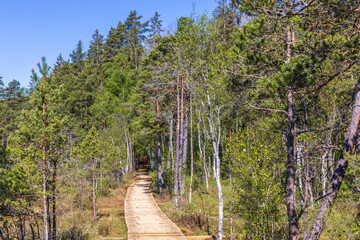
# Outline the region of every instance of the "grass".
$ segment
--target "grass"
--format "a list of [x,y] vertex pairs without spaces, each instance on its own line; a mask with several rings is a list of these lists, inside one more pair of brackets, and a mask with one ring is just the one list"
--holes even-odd
[[[165,193],[161,195],[154,193],[155,198],[159,206],[163,211],[182,231],[187,236],[195,236],[208,235],[215,236],[217,235],[218,213],[218,200],[216,184],[211,181],[208,189],[202,187],[193,191],[191,203],[188,202],[188,190],[185,191],[186,195],[183,200],[180,201],[180,207],[177,209],[173,207],[172,199],[169,193]],[[240,236],[240,230],[242,222],[233,217],[230,221],[230,210],[228,207],[232,197],[230,186],[223,185],[224,207],[224,239],[231,239],[230,229],[231,225],[233,229],[233,240]]]
[[120,189],[109,189],[107,196],[100,196],[96,198],[97,221],[93,220],[92,208],[87,204],[84,211],[77,209],[67,213],[61,218],[59,223],[63,231],[73,228],[81,229],[84,236],[86,235],[86,239],[92,240],[99,239],[127,239],[127,231],[124,213],[124,202],[127,189],[135,179],[133,176],[124,179]]

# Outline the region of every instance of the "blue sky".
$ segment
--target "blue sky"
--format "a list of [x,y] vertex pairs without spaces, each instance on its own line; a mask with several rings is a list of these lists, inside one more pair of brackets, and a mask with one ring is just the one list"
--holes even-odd
[[20,81],[23,87],[28,87],[29,80],[32,68],[36,69],[36,64],[44,55],[49,65],[53,66],[60,52],[66,60],[80,38],[87,49],[92,33],[97,29],[106,37],[111,27],[115,27],[119,21],[124,21],[131,10],[137,10],[138,15],[143,15],[143,21],[150,19],[157,10],[163,21],[163,27],[176,26],[176,19],[182,16],[189,16],[194,11],[199,14],[206,13],[211,14],[216,5],[215,0],[184,0],[180,1],[166,0],[134,0],[130,1],[120,0],[46,0],[0,0],[0,74],[5,84],[14,79]]

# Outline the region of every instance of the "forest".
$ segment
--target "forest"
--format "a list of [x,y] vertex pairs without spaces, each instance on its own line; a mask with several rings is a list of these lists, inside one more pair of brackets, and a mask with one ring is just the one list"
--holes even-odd
[[32,71],[30,86],[24,89],[16,79],[5,86],[0,78],[0,239],[101,239],[88,230],[96,226],[96,234],[109,234],[115,228],[98,224],[106,214],[100,206],[110,194],[124,195],[122,187],[130,182],[141,161],[149,161],[153,193],[171,219],[189,231],[213,236],[217,239],[360,239],[360,164],[359,160],[360,142],[360,54],[360,2],[351,0],[254,1],[248,0],[218,0],[216,9],[210,14],[193,14],[179,18],[175,29],[164,31],[160,14],[156,11],[152,19],[146,20],[135,9],[111,28],[106,37],[96,30],[92,33],[89,47],[79,39],[68,59],[60,54],[54,66],[48,66],[45,55]]

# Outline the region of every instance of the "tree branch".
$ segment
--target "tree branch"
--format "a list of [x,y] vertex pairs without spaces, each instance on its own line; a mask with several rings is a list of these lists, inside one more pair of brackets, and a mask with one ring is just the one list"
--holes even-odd
[[344,68],[333,75],[329,77],[329,79],[318,87],[315,91],[315,93],[318,93],[318,91],[328,84],[330,82],[336,77],[348,70],[354,65],[360,61],[359,59],[357,60],[356,60],[351,63],[345,67]]

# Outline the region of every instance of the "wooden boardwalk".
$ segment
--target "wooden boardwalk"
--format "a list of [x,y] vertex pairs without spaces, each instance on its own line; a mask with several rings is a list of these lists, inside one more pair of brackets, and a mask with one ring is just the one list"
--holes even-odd
[[158,206],[149,188],[151,181],[151,177],[146,174],[145,170],[140,170],[137,174],[137,181],[132,186],[128,188],[125,203],[125,218],[128,231],[128,239],[131,240],[171,240],[185,240],[187,239],[181,231],[161,210]]

